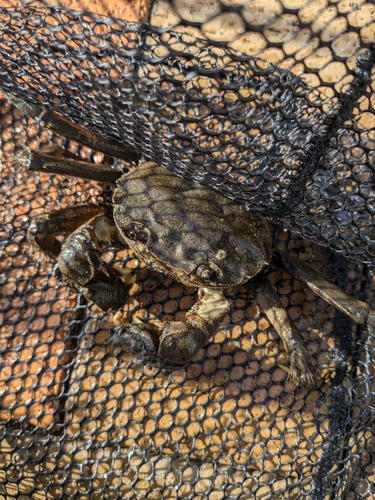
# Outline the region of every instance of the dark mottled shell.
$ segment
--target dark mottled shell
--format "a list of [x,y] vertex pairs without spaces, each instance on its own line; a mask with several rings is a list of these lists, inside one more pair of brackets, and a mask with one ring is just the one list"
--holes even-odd
[[[185,283],[198,286],[228,286],[245,282],[260,271],[271,259],[271,232],[269,224],[255,213],[242,209],[234,202],[203,186],[180,178],[152,162],[148,162],[133,172],[120,177],[114,196],[114,217],[120,231],[125,239],[140,258]],[[196,269],[206,265],[218,271],[208,281],[195,274]]]

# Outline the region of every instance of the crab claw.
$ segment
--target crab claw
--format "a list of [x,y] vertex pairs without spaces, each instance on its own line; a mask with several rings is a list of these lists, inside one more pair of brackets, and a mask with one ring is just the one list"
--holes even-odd
[[161,322],[157,325],[149,323],[127,324],[112,329],[112,341],[115,345],[119,345],[124,349],[143,361],[165,367],[185,364],[190,361],[210,338],[225,315],[229,307],[228,302],[220,291],[208,289],[200,289],[198,297],[198,301],[187,314],[185,322]]
[[192,360],[199,350],[209,339],[206,334],[198,325],[191,321],[187,321],[186,323],[178,322],[171,322],[166,324],[161,335],[158,356],[167,362],[173,364],[182,365]]
[[111,341],[114,345],[118,345],[126,351],[145,362],[157,363],[157,354],[159,343],[159,337],[158,328],[154,325],[150,323],[146,324],[127,324],[117,327],[111,329]]
[[188,362],[195,356],[198,351],[208,340],[207,335],[193,322],[187,321],[186,323],[182,322],[171,322],[161,323],[157,326],[153,324],[129,324],[114,328],[111,332],[112,336],[111,340],[115,345],[119,345],[126,351],[145,362],[150,362],[155,365],[171,366],[184,364]]

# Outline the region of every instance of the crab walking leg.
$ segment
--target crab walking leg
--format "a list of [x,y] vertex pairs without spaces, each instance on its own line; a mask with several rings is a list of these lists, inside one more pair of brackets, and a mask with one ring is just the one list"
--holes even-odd
[[196,303],[187,313],[185,322],[163,322],[156,324],[135,324],[123,325],[112,330],[112,342],[118,345],[143,361],[149,361],[155,364],[168,365],[177,365],[184,364],[191,360],[202,346],[209,340],[229,309],[229,303],[221,291],[207,288],[198,290],[198,299]]
[[[101,260],[101,254],[109,247],[124,245],[119,239],[119,235],[114,222],[110,219],[112,211],[111,207],[104,205],[90,205],[86,204],[68,208],[35,218],[32,223],[29,230],[29,240],[35,245],[39,246],[44,252],[57,261],[60,272],[66,279],[69,285],[97,304],[101,309],[106,310],[110,308],[119,309],[126,302],[129,286],[125,286],[119,276]],[[64,231],[72,232],[62,245],[55,237],[56,233]]]
[[26,170],[36,171],[77,177],[105,182],[115,185],[116,181],[124,174],[119,170],[99,164],[94,164],[84,161],[79,160],[75,155],[70,154],[65,150],[55,146],[48,146],[35,151],[31,151],[27,149],[19,156],[19,160],[22,167]]
[[270,322],[272,324],[283,341],[286,351],[290,353],[290,365],[289,378],[294,383],[300,383],[310,389],[315,386],[314,376],[312,372],[312,365],[311,358],[304,344],[304,340],[296,328],[278,296],[269,282],[263,278],[259,278],[251,284],[256,294],[258,303]]
[[351,318],[355,322],[359,324],[367,324],[373,327],[375,326],[375,312],[370,310],[369,305],[359,300],[354,298],[347,294],[337,286],[325,279],[322,275],[299,260],[283,252],[279,252],[284,266],[294,277],[302,282],[310,288],[313,292],[331,305]]
[[11,94],[6,94],[7,99],[15,106],[28,115],[34,118],[46,127],[51,129],[58,133],[92,149],[100,151],[105,154],[131,162],[137,162],[140,157],[139,153],[134,149],[115,140],[103,137],[93,132],[89,131],[83,127],[68,120],[59,114],[34,104],[34,103],[25,101]]

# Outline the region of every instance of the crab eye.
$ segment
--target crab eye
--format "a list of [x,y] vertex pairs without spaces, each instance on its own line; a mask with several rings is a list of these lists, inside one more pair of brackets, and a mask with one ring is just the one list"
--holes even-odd
[[135,222],[127,225],[123,230],[125,236],[130,239],[144,245],[147,245],[149,241],[149,236],[150,238],[149,232],[145,229],[144,225],[140,223]]
[[197,268],[195,272],[196,275],[204,281],[207,281],[220,283],[223,275],[222,270],[215,264],[211,262],[212,263],[206,264],[200,264]]

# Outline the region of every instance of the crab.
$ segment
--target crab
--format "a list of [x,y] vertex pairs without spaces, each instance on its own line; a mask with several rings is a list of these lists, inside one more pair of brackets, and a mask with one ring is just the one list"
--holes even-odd
[[[185,321],[171,321],[151,323],[122,324],[112,330],[112,342],[146,362],[162,366],[184,365],[193,359],[201,347],[207,343],[224,318],[230,306],[225,296],[225,288],[247,283],[255,293],[259,305],[280,336],[290,357],[289,379],[312,389],[315,382],[312,360],[301,335],[296,328],[264,272],[273,258],[271,225],[254,212],[242,209],[239,205],[204,186],[178,177],[152,161],[141,159],[137,168],[127,173],[99,165],[78,161],[55,147],[49,147],[33,152],[27,151],[23,156],[22,164],[26,169],[61,173],[105,181],[116,184],[112,204],[82,204],[36,217],[31,223],[28,234],[29,241],[57,262],[60,273],[69,285],[104,310],[119,310],[126,302],[130,285],[123,282],[121,277],[100,257],[109,248],[131,248],[138,258],[157,270],[184,284],[198,288],[198,300],[187,313]],[[283,252],[278,252],[278,259],[287,270],[319,296],[344,313],[357,323],[375,325],[375,314],[366,303],[353,298],[301,261]],[[99,137],[51,112],[18,100],[15,104],[47,125],[102,152],[134,161],[138,160],[137,153],[126,146]],[[55,236],[60,232],[69,233],[62,244]]]

